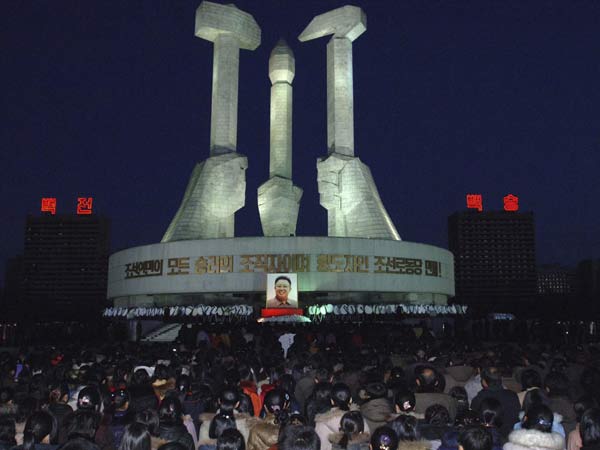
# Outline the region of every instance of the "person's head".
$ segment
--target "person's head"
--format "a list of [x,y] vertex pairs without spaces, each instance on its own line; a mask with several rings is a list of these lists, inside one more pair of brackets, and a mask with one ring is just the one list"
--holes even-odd
[[177,425],[182,423],[183,414],[183,410],[182,405],[180,401],[177,397],[171,396],[166,396],[162,401],[159,407],[158,413],[159,419],[160,424],[173,425]]
[[543,404],[535,404],[525,411],[525,416],[523,417],[522,426],[525,429],[532,429],[548,433],[551,432],[553,420],[553,414],[549,407]]
[[400,441],[414,441],[418,439],[419,435],[418,436],[417,420],[415,417],[407,415],[400,415],[388,424],[396,433]]
[[597,408],[598,404],[594,397],[588,396],[583,396],[578,399],[574,402],[573,407],[576,417],[577,422],[580,422],[582,416],[585,411],[591,408]]
[[362,414],[358,411],[348,411],[341,417],[340,422],[340,431],[346,434],[351,434],[364,432],[364,420]]
[[561,396],[567,395],[569,382],[566,376],[559,372],[549,372],[544,381],[544,386],[547,392],[550,397]]
[[493,446],[493,439],[491,433],[483,427],[470,427],[461,432],[458,437],[458,450],[492,450]]
[[350,405],[352,401],[350,388],[346,384],[342,383],[337,383],[332,386],[331,391],[331,401],[332,405],[339,408],[344,411],[348,411]]
[[119,446],[119,450],[151,450],[151,437],[147,427],[143,424],[138,422],[133,422],[125,427],[121,442]]
[[35,448],[35,444],[55,444],[58,436],[58,429],[57,422],[54,416],[47,412],[43,411],[33,412],[26,422],[23,434],[23,450],[32,450]]
[[543,404],[548,405],[549,401],[546,394],[544,390],[536,388],[528,391],[524,398],[522,407],[523,411],[526,411],[535,404]]
[[491,427],[498,428],[502,426],[503,420],[503,409],[500,401],[493,397],[489,397],[484,399],[481,403],[479,411],[479,416],[480,422],[483,426],[487,427]]
[[238,406],[239,400],[239,395],[237,390],[228,388],[222,390],[219,396],[218,402],[220,411],[224,413],[232,414],[234,409]]
[[420,366],[415,369],[415,386],[417,392],[422,393],[442,392],[445,384],[442,380],[444,380],[438,374],[432,367],[424,366]]
[[290,398],[288,393],[279,389],[275,389],[268,392],[265,397],[264,402],[264,408],[266,413],[274,415],[277,423],[283,424],[287,419],[287,411],[289,406]]
[[280,434],[277,445],[278,450],[320,450],[321,444],[319,437],[314,429],[310,426],[292,425],[287,425]]
[[396,434],[393,429],[387,426],[383,426],[378,428],[371,434],[370,445],[370,450],[396,450],[398,446],[399,442],[398,436]]
[[483,388],[487,388],[498,387],[502,386],[502,378],[500,370],[494,366],[489,366],[484,368],[481,372],[481,383]]
[[14,418],[8,417],[0,417],[0,442],[6,444],[14,446],[16,445],[15,434],[16,436],[16,424]]
[[289,294],[291,290],[292,283],[290,278],[286,276],[278,276],[275,280],[274,284],[275,294],[278,301],[283,302],[287,301]]
[[118,389],[111,393],[111,407],[116,411],[126,411],[129,407],[129,403],[130,397],[128,391],[125,389]]
[[171,441],[159,446],[157,450],[187,450],[186,446],[180,442],[175,441]]
[[101,404],[101,399],[100,394],[98,390],[95,386],[86,386],[78,393],[77,406],[77,410],[86,410],[99,411]]
[[340,421],[340,431],[344,434],[338,443],[338,444],[342,449],[346,449],[351,436],[356,433],[360,433],[364,432],[364,420],[362,414],[358,411],[350,411],[345,413],[342,417]]
[[457,414],[460,415],[464,414],[465,411],[469,409],[469,402],[467,392],[463,386],[453,386],[449,391],[449,395],[453,397],[456,400],[458,408]]
[[584,447],[593,446],[598,446],[600,443],[600,409],[596,408],[592,408],[587,410],[582,414],[580,422],[580,431],[582,442]]
[[66,403],[69,398],[69,389],[67,383],[57,383],[50,386],[49,399],[49,403]]
[[426,423],[430,425],[440,426],[444,426],[450,424],[450,417],[449,412],[447,408],[440,404],[433,404],[426,409],[424,418]]
[[157,411],[153,409],[147,409],[142,411],[136,412],[134,420],[137,422],[144,424],[147,428],[151,436],[159,436],[159,420]]
[[150,383],[150,377],[147,370],[143,368],[139,368],[133,373],[131,385],[146,385]]
[[75,437],[77,438],[70,439],[62,445],[60,446],[61,450],[100,450],[100,447],[91,440],[80,437]]
[[394,401],[395,409],[397,413],[408,413],[414,410],[416,405],[416,401],[414,393],[408,390],[399,390],[394,396]]
[[67,438],[70,439],[81,438],[93,441],[96,432],[100,423],[100,414],[92,410],[81,409],[76,411],[72,415],[68,415],[65,421],[65,427],[67,431]]
[[521,378],[521,384],[523,391],[534,387],[538,387],[538,388],[542,387],[542,381],[539,372],[533,369],[526,369],[522,371],[520,378]]
[[237,429],[233,428],[225,429],[217,439],[216,450],[245,450],[245,441],[243,436]]
[[209,437],[212,439],[217,439],[220,437],[224,430],[236,428],[236,422],[234,417],[232,413],[219,412],[221,413],[216,414],[211,421],[209,428]]
[[254,407],[250,396],[244,393],[239,393],[239,400],[236,409],[239,413],[244,413],[250,416],[254,416]]

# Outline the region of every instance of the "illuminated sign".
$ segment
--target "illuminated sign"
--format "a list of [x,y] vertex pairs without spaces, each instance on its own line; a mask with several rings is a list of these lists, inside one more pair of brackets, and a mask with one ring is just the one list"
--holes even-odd
[[57,202],[56,198],[42,198],[41,201],[41,211],[44,212],[48,212],[52,215],[56,215],[56,206]]
[[[443,277],[442,263],[438,261],[404,257],[356,255],[348,254],[256,254],[254,255],[215,255],[185,256],[130,262],[125,265],[125,279],[161,276],[174,276],[213,275],[231,273],[267,273],[269,277],[273,274],[287,274],[295,279],[297,273],[291,273],[288,269],[293,268],[299,273],[307,273],[316,267],[316,272],[329,273],[364,273],[410,275],[433,277]],[[292,282],[292,290],[297,283]],[[273,289],[272,282],[269,286]]]
[[519,207],[519,198],[513,194],[509,194],[503,198],[504,208],[505,211],[509,211],[511,212],[518,211]]
[[93,197],[79,197],[77,200],[77,215],[91,215],[92,211]]
[[[91,215],[93,211],[93,197],[79,197],[77,200],[77,207],[76,209],[77,215]],[[57,199],[54,197],[43,197],[41,200],[41,212],[48,212],[52,215],[55,215],[57,210]]]
[[467,194],[466,197],[467,208],[470,209],[477,209],[480,213],[483,209],[482,194]]

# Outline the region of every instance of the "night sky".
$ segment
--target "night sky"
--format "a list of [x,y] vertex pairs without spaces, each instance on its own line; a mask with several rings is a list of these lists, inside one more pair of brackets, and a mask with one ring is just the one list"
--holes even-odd
[[[447,216],[465,208],[466,193],[482,193],[485,210],[501,210],[503,196],[512,193],[520,197],[521,210],[535,212],[538,262],[573,265],[583,258],[600,257],[600,1],[451,1],[359,1],[368,18],[367,31],[354,42],[355,152],[371,169],[383,202],[403,239],[447,247]],[[22,252],[25,215],[39,213],[41,196],[58,197],[58,213],[74,213],[77,196],[94,196],[94,211],[112,218],[112,250],[158,242],[176,211],[195,163],[209,157],[212,43],[194,37],[194,17],[199,1],[69,1],[3,1],[0,34],[2,112],[0,134],[2,178],[1,261]],[[297,235],[326,235],[326,212],[318,203],[316,158],[326,154],[326,38],[301,44],[296,38],[314,16],[345,4],[341,1],[244,0],[235,5],[252,14],[262,29],[262,44],[255,52],[241,51],[240,68],[238,150],[248,157],[246,205],[236,216],[236,236],[261,235],[255,189],[268,178],[270,82],[266,73],[269,54],[279,37],[284,37],[295,52],[294,109],[294,182],[304,189]]]

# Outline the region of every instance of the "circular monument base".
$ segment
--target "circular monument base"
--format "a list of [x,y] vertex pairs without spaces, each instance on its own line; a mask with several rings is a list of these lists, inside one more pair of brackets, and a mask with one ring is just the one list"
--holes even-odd
[[452,253],[447,250],[429,245],[402,241],[371,239],[323,237],[242,237],[234,238],[182,241],[154,244],[127,249],[113,254],[109,260],[108,297],[116,307],[196,305],[227,305],[244,304],[258,307],[265,304],[268,273],[297,273],[298,302],[301,308],[317,303],[408,303],[444,305],[449,297],[454,296],[454,262]]

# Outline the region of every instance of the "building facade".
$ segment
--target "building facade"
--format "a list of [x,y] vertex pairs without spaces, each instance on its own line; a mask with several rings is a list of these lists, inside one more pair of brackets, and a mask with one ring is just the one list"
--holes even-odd
[[52,215],[30,216],[26,219],[23,267],[22,300],[19,309],[21,318],[26,321],[51,320],[65,321],[74,319],[83,320],[94,317],[105,306],[106,296],[110,224],[107,218],[95,215]]
[[509,211],[484,212],[472,211],[456,212],[448,218],[449,248],[455,258],[456,302],[498,309],[534,300],[537,292],[537,279],[535,253],[535,229],[533,213],[524,213]]

